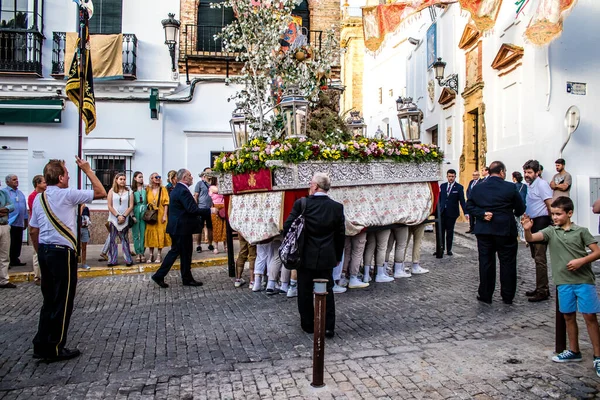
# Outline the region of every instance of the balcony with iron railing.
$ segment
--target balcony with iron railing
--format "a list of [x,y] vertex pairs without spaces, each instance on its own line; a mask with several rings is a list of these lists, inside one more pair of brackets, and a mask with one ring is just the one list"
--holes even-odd
[[7,75],[30,75],[42,77],[42,48],[44,37],[40,32],[34,30],[0,29],[0,74]]
[[[138,41],[135,34],[123,34],[122,53],[123,79],[132,80],[137,79],[137,47]],[[69,63],[73,60],[65,60],[66,36],[68,35],[64,32],[53,32],[52,74],[51,75],[56,78],[63,78],[65,74],[65,62]]]
[[[186,25],[183,34],[184,38],[183,43],[182,56],[187,60],[188,58],[195,59],[214,59],[234,60],[237,55],[234,53],[226,52],[223,47],[222,40],[214,36],[221,32],[224,26],[219,25]],[[310,44],[317,48],[321,47],[323,31],[308,31],[307,39]]]

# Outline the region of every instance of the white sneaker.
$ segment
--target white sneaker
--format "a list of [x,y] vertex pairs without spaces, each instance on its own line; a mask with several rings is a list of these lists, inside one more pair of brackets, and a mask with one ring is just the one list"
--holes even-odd
[[351,276],[350,279],[348,286],[350,289],[364,288],[369,286],[369,283],[362,281],[355,276]]
[[349,282],[347,278],[345,277],[341,277],[339,280],[337,285],[341,287],[347,287]]
[[298,291],[297,286],[290,286],[288,289],[287,293],[287,297],[290,298],[297,297],[298,295]]
[[378,266],[377,269],[377,274],[375,280],[376,282],[381,283],[390,282],[394,280],[394,278],[390,276],[387,275],[385,266]]
[[238,279],[236,279],[234,285],[237,289],[238,288],[245,284],[247,282],[242,278]]
[[347,291],[347,288],[340,286],[336,284],[333,287],[333,293],[334,293],[338,294],[343,293]]
[[410,271],[408,272],[403,269],[399,269],[401,270],[397,270],[394,275],[394,278],[410,278],[412,275]]
[[262,285],[262,279],[258,278],[260,279],[255,279],[253,287],[252,286],[252,291],[255,292],[261,292],[259,291],[263,290]]
[[371,267],[369,266],[364,266],[364,272],[363,279],[362,279],[364,283],[368,283],[371,281],[370,270]]
[[419,264],[413,264],[412,269],[412,274],[424,274],[429,272],[429,270],[427,269],[422,268]]

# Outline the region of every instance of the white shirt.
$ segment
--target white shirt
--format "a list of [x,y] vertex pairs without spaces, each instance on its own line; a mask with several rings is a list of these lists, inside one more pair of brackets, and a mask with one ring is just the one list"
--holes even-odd
[[526,204],[526,214],[531,218],[535,218],[541,216],[548,216],[548,210],[544,200],[552,199],[553,195],[553,191],[548,183],[544,180],[540,178],[537,178],[529,185],[528,190]]
[[[92,202],[94,197],[94,190],[80,190],[68,188],[64,189],[54,186],[48,186],[46,190],[48,205],[60,221],[70,228],[75,235],[77,231],[77,205]],[[32,212],[29,224],[35,228],[39,228],[39,244],[48,244],[63,245],[72,248],[72,246],[54,227],[47,217],[40,201],[40,196],[36,196],[33,205]]]

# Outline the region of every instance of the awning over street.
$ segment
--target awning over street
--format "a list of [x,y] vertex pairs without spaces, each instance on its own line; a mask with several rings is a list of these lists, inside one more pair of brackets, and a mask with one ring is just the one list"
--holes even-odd
[[18,100],[0,100],[0,123],[21,123],[25,124],[40,123],[61,123],[61,113],[64,108],[64,104],[63,100],[57,100],[22,99]]

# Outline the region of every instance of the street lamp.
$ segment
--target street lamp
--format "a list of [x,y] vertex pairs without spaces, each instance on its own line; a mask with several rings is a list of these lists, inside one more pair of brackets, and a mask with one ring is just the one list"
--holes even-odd
[[348,117],[346,121],[346,125],[354,137],[358,135],[362,136],[366,136],[367,126],[364,122],[364,118],[360,116],[360,111],[350,111],[350,117]]
[[249,140],[249,130],[246,110],[242,108],[238,105],[232,114],[232,117],[230,121],[231,130],[234,142],[234,146],[236,150],[240,149],[243,145],[247,144]]
[[291,86],[286,91],[279,104],[282,113],[286,137],[287,138],[306,138],[306,128],[307,122],[309,101],[305,97],[301,95],[299,90],[296,86]]
[[441,57],[436,60],[433,64],[435,71],[435,77],[438,82],[439,86],[442,87],[446,86],[458,93],[458,74],[453,74],[449,76],[444,80],[444,73],[446,64]]
[[168,15],[169,18],[161,21],[164,30],[165,36],[165,43],[168,47],[171,56],[172,62],[172,71],[175,72],[176,71],[175,56],[175,48],[177,43],[177,39],[179,34],[179,30],[181,23],[174,18],[176,14],[170,13]]
[[409,97],[405,98],[399,97],[396,102],[397,104],[398,118],[403,138],[403,140],[411,142],[420,142],[420,134],[421,122],[423,117],[423,113],[416,104],[412,102],[412,98]]

